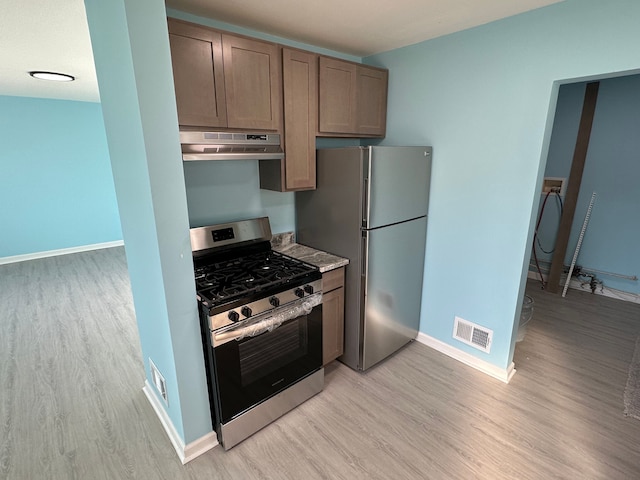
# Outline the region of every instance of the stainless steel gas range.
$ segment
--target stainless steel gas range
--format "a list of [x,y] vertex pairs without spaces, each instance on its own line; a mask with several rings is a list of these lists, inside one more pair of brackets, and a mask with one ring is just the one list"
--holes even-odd
[[324,370],[322,366],[322,291],[321,274],[316,267],[271,250],[271,233],[268,218],[263,218],[196,228],[190,230],[200,316],[213,426],[223,447],[229,449],[320,391],[324,385]]

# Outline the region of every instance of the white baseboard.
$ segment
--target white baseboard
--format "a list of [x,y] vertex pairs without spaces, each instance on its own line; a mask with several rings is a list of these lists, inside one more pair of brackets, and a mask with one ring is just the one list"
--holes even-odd
[[[612,289],[605,286],[601,289],[598,285],[595,292],[591,292],[590,286],[582,284],[578,279],[572,278],[569,285],[569,288],[595,294],[617,299],[633,303],[640,303],[640,294],[638,294]],[[528,271],[528,278],[540,281],[540,276],[538,272],[532,271]],[[566,274],[562,274],[560,282],[560,286],[563,288],[566,281]],[[543,277],[546,283],[548,275],[543,273]]]
[[114,247],[125,245],[124,244],[123,240],[107,242],[102,243],[86,245],[61,249],[45,251],[19,255],[4,257],[0,257],[0,265],[14,263],[31,260],[69,254]]
[[[528,270],[527,277],[527,278],[536,280],[540,281],[540,275],[539,273],[534,271]],[[547,274],[546,276],[544,273],[543,273],[542,275],[546,283]]]
[[212,431],[200,438],[186,445],[184,451],[184,458],[181,459],[183,464],[185,464],[215,447],[219,444],[216,433]]
[[516,372],[514,363],[512,361],[507,369],[502,369],[492,364],[454,347],[426,334],[419,332],[417,337],[417,341],[430,347],[444,354],[469,366],[484,373],[505,383],[508,383]]
[[183,440],[175,428],[171,420],[155,394],[152,386],[145,379],[145,384],[142,390],[145,394],[161,423],[182,463],[185,464],[218,445],[217,436],[215,432],[211,432],[196,440],[185,445]]

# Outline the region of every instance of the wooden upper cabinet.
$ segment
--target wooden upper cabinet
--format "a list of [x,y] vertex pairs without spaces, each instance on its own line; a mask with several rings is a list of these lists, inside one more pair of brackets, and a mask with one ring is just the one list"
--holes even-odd
[[180,126],[207,127],[217,127],[248,130],[280,130],[282,121],[282,92],[280,51],[276,44],[220,32],[207,27],[175,19],[169,17],[168,22],[176,99]]
[[388,83],[388,71],[381,69],[365,66],[357,66],[357,113],[356,132],[360,134],[374,135],[384,137],[386,130],[387,95]]
[[170,18],[168,24],[179,125],[214,127],[225,127],[227,123],[222,54],[222,45],[221,34],[212,30]]
[[316,185],[316,160],[315,139],[317,128],[317,88],[318,78],[317,55],[312,53],[283,47],[282,53],[283,65],[284,127],[285,173],[285,190],[313,189]]
[[227,124],[229,128],[235,128],[267,130],[279,130],[281,126],[282,92],[279,52],[278,46],[275,44],[228,34],[222,34],[222,43],[226,100],[227,108]]
[[261,130],[283,132],[287,158],[280,189],[291,190],[315,188],[315,162],[299,160],[316,154],[314,134],[322,136],[363,137],[381,137],[385,135],[386,119],[388,71],[382,69],[290,48],[285,48],[273,43],[219,31],[200,25],[169,18],[168,23],[179,126],[247,130]]
[[320,57],[319,64],[319,134],[325,136],[333,134],[340,134],[344,136],[384,136],[386,129],[386,116],[388,71],[386,70],[327,57]]
[[319,60],[319,132],[328,133],[354,133],[356,125],[356,90],[357,86],[356,69],[356,64],[322,56]]

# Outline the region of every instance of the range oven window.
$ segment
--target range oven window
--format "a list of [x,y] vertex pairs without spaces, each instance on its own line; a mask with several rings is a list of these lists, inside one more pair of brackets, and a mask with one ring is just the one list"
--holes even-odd
[[248,339],[238,344],[238,351],[240,366],[240,382],[243,387],[249,385],[262,377],[267,376],[287,365],[305,356],[308,351],[308,333],[306,317],[299,317],[282,325],[272,332]]
[[309,314],[300,316],[285,322],[277,328],[254,337],[248,337],[238,341],[229,341],[213,348],[213,359],[215,374],[216,390],[219,400],[216,404],[216,416],[224,424],[244,411],[274,395],[322,367],[322,305],[317,305]]

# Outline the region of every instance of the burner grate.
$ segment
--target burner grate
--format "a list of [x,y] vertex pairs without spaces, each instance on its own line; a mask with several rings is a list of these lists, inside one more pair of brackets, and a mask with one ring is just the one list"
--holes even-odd
[[316,268],[294,259],[275,252],[269,251],[204,265],[196,269],[195,274],[197,291],[201,297],[213,305],[225,303],[238,298],[249,296],[266,289],[270,289],[280,284],[286,284],[297,278],[316,270]]

